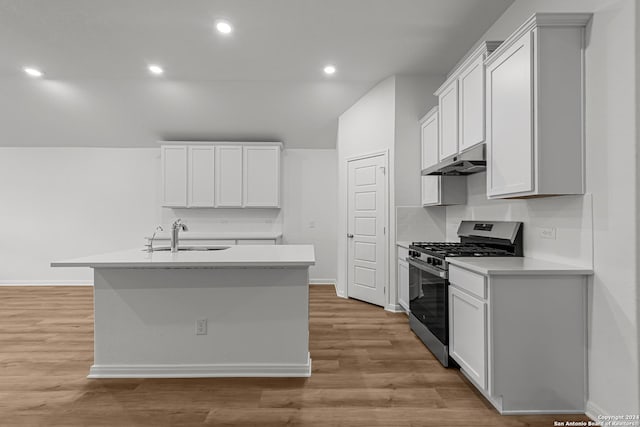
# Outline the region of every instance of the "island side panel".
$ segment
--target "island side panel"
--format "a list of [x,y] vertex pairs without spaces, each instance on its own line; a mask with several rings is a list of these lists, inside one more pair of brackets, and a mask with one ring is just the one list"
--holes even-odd
[[[289,268],[153,268],[145,269],[95,268],[95,355],[90,377],[178,377],[201,376],[308,376],[310,372],[308,333],[308,267],[293,267]],[[208,319],[207,335],[196,335],[196,323],[197,319]]]

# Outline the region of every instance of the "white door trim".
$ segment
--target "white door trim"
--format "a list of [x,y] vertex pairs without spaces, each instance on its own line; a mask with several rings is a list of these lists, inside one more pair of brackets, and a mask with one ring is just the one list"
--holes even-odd
[[[385,295],[383,309],[390,305],[390,274],[389,251],[389,237],[390,233],[389,220],[390,215],[389,208],[389,183],[390,179],[389,166],[389,149],[360,155],[350,156],[345,159],[344,167],[346,179],[347,197],[348,198],[349,178],[349,163],[353,161],[361,160],[379,156],[383,156],[385,170],[384,189],[385,187],[384,207],[383,211],[384,215],[384,226],[385,230],[384,237],[384,252],[385,284]],[[348,232],[348,218],[349,214],[348,207],[348,199],[345,205],[344,212],[347,219],[347,230],[343,237],[347,249],[345,253],[346,260],[345,261],[346,269],[345,298],[349,298],[349,260],[348,239],[346,235]]]

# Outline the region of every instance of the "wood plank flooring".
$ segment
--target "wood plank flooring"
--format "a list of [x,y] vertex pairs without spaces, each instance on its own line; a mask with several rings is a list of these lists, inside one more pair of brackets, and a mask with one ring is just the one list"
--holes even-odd
[[332,286],[310,286],[310,348],[314,372],[309,379],[156,379],[92,380],[86,378],[93,356],[92,287],[0,287],[0,426],[170,426],[227,425],[270,426],[293,425],[320,426],[552,426],[554,420],[589,420],[583,416],[500,416],[457,371],[443,368],[411,332],[405,314],[394,314],[362,302],[337,298]]

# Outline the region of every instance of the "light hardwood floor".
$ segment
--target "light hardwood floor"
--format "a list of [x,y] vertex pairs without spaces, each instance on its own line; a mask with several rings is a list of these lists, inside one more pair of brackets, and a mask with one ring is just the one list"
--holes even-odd
[[458,371],[443,368],[411,332],[405,314],[393,314],[363,302],[337,298],[332,286],[310,286],[310,348],[314,372],[309,379],[154,379],[90,380],[86,378],[93,356],[92,287],[0,287],[0,426],[108,426],[229,425],[272,426],[289,425],[338,426],[552,426],[554,420],[589,420],[582,416],[500,416],[466,381]]

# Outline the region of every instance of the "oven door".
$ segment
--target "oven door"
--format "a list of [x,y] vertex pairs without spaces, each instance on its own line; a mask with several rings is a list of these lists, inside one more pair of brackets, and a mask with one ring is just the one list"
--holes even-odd
[[406,258],[409,265],[409,286],[410,308],[411,314],[421,323],[445,346],[448,344],[448,275],[446,271],[442,271],[413,258]]

